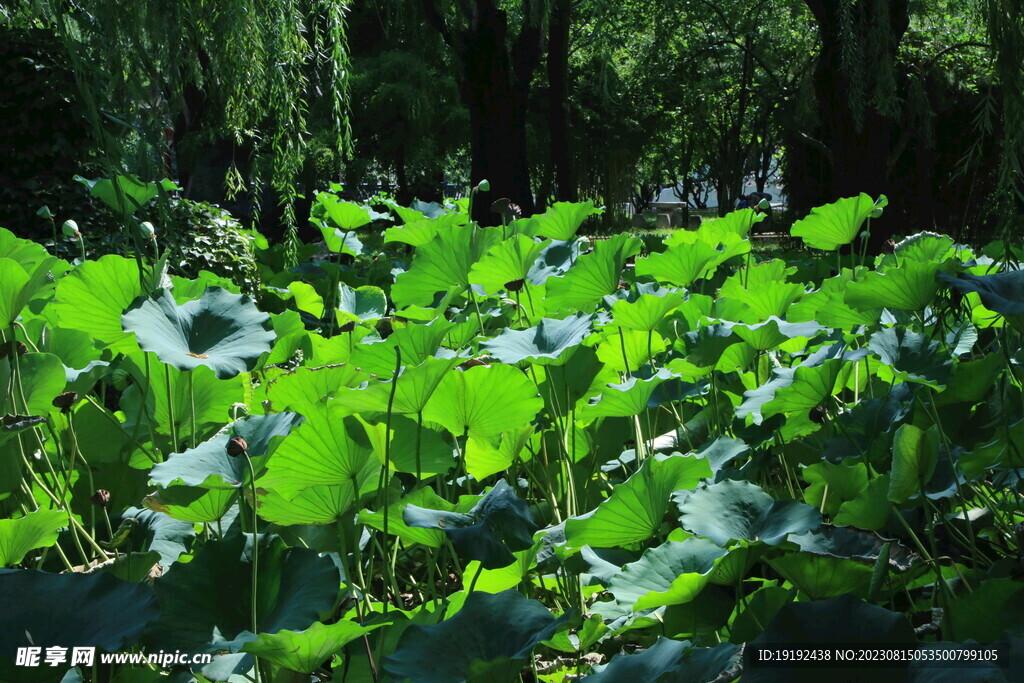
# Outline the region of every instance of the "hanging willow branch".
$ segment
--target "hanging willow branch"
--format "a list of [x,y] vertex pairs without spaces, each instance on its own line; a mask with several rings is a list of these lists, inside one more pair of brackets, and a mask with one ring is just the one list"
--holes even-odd
[[[163,164],[166,131],[181,116],[187,123],[202,115],[205,132],[210,138],[233,139],[239,145],[252,145],[256,158],[247,184],[235,168],[229,172],[228,191],[249,190],[257,207],[264,179],[280,199],[291,242],[295,239],[296,180],[308,152],[307,105],[312,93],[329,99],[338,165],[350,150],[347,99],[349,70],[345,28],[346,3],[333,0],[33,0],[0,17],[4,23],[50,27],[67,52],[111,174],[129,170],[155,176]],[[200,95],[203,111],[190,110],[189,95]],[[146,151],[127,165],[132,145]]]

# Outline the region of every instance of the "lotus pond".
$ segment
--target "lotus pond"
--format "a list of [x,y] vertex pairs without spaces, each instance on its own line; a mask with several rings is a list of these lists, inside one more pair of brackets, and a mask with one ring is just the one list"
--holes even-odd
[[[1024,286],[1020,248],[999,242],[976,250],[927,231],[907,238],[878,258],[862,254],[860,237],[886,203],[863,195],[816,209],[791,229],[811,249],[784,260],[751,253],[749,234],[764,215],[748,208],[652,242],[625,234],[591,242],[577,235],[594,205],[558,203],[541,215],[483,229],[469,221],[469,203],[359,206],[326,191],[316,198],[321,244],[273,248],[251,235],[260,281],[234,282],[209,272],[185,280],[156,230],[123,210],[125,253],[88,257],[86,237],[68,229],[74,262],[52,256],[46,247],[0,230],[0,514],[0,681],[594,681],[791,681],[795,671],[750,666],[743,652],[753,644],[873,643],[912,648],[938,643],[1000,644],[1005,661],[942,670],[920,663],[848,675],[900,681],[1019,681],[1023,614]],[[155,665],[17,666],[14,651],[27,646],[212,654],[209,663],[163,669]],[[101,181],[94,195],[145,205],[161,188]]]

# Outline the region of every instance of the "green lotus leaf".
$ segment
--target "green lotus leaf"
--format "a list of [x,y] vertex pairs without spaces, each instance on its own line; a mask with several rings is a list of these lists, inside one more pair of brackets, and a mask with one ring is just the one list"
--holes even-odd
[[111,254],[94,261],[87,261],[77,266],[58,283],[53,305],[54,310],[59,326],[84,331],[102,345],[119,349],[131,340],[131,334],[122,328],[122,314],[139,296],[148,291],[148,285],[144,288],[139,279],[138,266],[134,260]]
[[[432,488],[426,487],[414,490],[388,505],[388,533],[399,537],[405,544],[418,543],[435,548],[440,548],[444,541],[445,533],[441,527],[419,527],[406,524],[402,510],[407,506],[443,513],[455,512],[460,508],[467,513],[477,501],[477,497],[466,496],[460,497],[460,504],[464,501],[473,501],[465,505],[450,503],[436,494]],[[383,510],[372,511],[364,508],[359,514],[359,521],[372,528],[383,531]]]
[[654,392],[660,384],[678,376],[668,369],[663,368],[647,379],[632,377],[620,384],[610,384],[581,411],[581,418],[588,419],[599,417],[629,417],[641,414],[647,407]]
[[800,337],[812,337],[823,329],[815,322],[792,323],[784,321],[775,316],[771,316],[764,322],[753,324],[724,321],[716,321],[732,331],[756,350],[761,351],[772,349],[786,341]]
[[438,232],[452,227],[465,226],[469,221],[469,217],[463,213],[455,213],[453,214],[441,214],[430,217],[425,217],[421,214],[418,218],[407,218],[403,215],[404,225],[390,227],[385,230],[385,242],[399,242],[418,247],[428,243],[436,236]]
[[113,210],[123,216],[129,216],[159,195],[161,191],[181,190],[173,182],[167,179],[157,182],[144,182],[135,175],[127,174],[116,176],[112,179],[87,179],[80,176],[74,176],[76,180],[88,188],[91,196],[98,198]]
[[861,529],[874,530],[882,528],[888,519],[892,507],[887,497],[889,488],[889,475],[882,475],[870,480],[865,488],[853,499],[841,504],[838,511],[833,520],[835,524],[853,526]]
[[884,364],[891,367],[898,378],[908,381],[927,385],[933,388],[941,388],[949,381],[951,360],[938,356],[939,342],[933,341],[926,335],[903,328],[892,327],[880,330],[872,334],[867,347],[882,360]]
[[396,330],[386,339],[380,341],[370,338],[363,339],[352,352],[350,363],[368,373],[389,377],[396,369],[396,349],[400,349],[402,366],[415,366],[425,362],[428,358],[446,355],[441,352],[440,347],[447,334],[452,330],[453,324],[442,317],[425,324],[411,323]]
[[857,197],[844,198],[830,204],[813,208],[809,216],[794,223],[791,229],[791,234],[800,238],[808,245],[815,248],[830,251],[851,243],[858,235],[865,220],[879,209],[887,206],[887,198],[881,194],[877,200],[872,200],[869,195],[862,193]]
[[821,514],[814,508],[794,500],[776,500],[756,485],[743,481],[724,480],[689,493],[682,493],[675,496],[682,526],[696,535],[708,538],[718,544],[724,546],[735,540],[761,541],[769,545],[778,545],[791,533],[803,533],[821,524]]
[[496,294],[506,289],[506,284],[519,279],[526,279],[542,251],[548,246],[548,242],[536,241],[520,233],[496,244],[477,262],[472,267],[469,274],[469,283],[482,287],[488,294]]
[[4,617],[0,622],[0,679],[7,681],[31,680],[23,667],[13,667],[17,647],[33,646],[70,648],[79,647],[94,647],[107,652],[124,651],[136,645],[145,627],[160,615],[153,588],[145,584],[122,582],[107,572],[54,574],[31,570],[0,569],[0,592],[4,597]]
[[40,244],[31,240],[19,238],[9,230],[0,227],[0,258],[6,258],[14,260],[27,272],[34,271],[37,265],[51,257],[45,248]]
[[166,570],[179,560],[180,556],[189,551],[196,533],[193,523],[175,519],[164,513],[154,510],[129,507],[122,514],[121,519],[134,518],[139,522],[137,529],[130,538],[141,538],[138,546],[133,539],[131,547],[142,548],[160,553],[160,563]]
[[652,331],[658,328],[666,317],[670,313],[683,303],[684,292],[671,290],[658,287],[650,288],[644,287],[638,295],[616,300],[612,305],[612,313],[613,323],[620,328],[641,331]]
[[351,387],[363,379],[363,375],[351,364],[337,366],[317,367],[298,367],[295,371],[273,379],[267,389],[267,394],[275,410],[300,410],[302,407],[327,403],[337,393],[347,387]]
[[[917,641],[913,628],[904,615],[862,601],[852,596],[841,596],[825,600],[791,602],[781,607],[764,631],[753,643],[762,647],[785,646],[829,646],[856,647],[860,645],[871,647],[916,647]],[[743,682],[763,683],[802,680],[807,669],[802,665],[785,668],[752,667],[744,672]],[[829,669],[829,675],[837,680],[863,680],[865,669],[861,668],[845,668],[836,666]],[[885,674],[890,669],[877,669],[878,674]],[[904,680],[901,675],[886,680]]]
[[592,251],[579,257],[564,276],[549,278],[546,283],[548,290],[548,311],[564,309],[574,310],[590,308],[605,296],[613,293],[618,289],[621,276],[626,260],[640,252],[643,243],[637,238],[622,233],[607,240],[602,240],[597,243]]
[[509,468],[527,445],[535,431],[533,425],[528,425],[519,430],[514,430],[484,439],[468,438],[464,452],[465,464],[468,473],[478,480],[482,480],[487,477],[504,471]]
[[340,293],[338,309],[341,314],[340,318],[357,321],[364,321],[379,320],[387,314],[387,301],[383,290],[377,287],[367,285],[360,287],[352,288],[342,283],[339,289]]
[[391,292],[392,299],[398,307],[414,305],[431,305],[439,292],[447,292],[454,287],[461,292],[470,286],[469,275],[473,265],[501,239],[501,231],[496,229],[477,229],[470,227],[453,227],[439,230],[436,236],[428,243],[417,247],[410,269],[397,277]]
[[319,192],[316,196],[317,201],[332,224],[332,228],[337,228],[342,231],[351,231],[362,227],[375,220],[386,219],[388,215],[378,213],[366,206],[362,206],[353,202],[343,201],[333,194],[326,192]]
[[1024,316],[1024,271],[1017,270],[986,275],[975,275],[964,273],[957,277],[943,272],[938,272],[938,277],[952,287],[964,294],[977,293],[985,307],[990,310],[1008,317]]
[[490,366],[477,366],[467,370],[447,373],[427,402],[423,414],[424,419],[441,424],[455,436],[467,435],[477,438],[486,438],[524,425],[533,419],[543,406],[543,402],[537,395],[536,387],[524,374],[512,366],[498,364]]
[[69,525],[67,513],[63,511],[40,509],[18,518],[10,519],[0,519],[0,567],[6,567],[20,563],[28,552],[34,549],[51,546],[57,541],[59,530]]
[[199,366],[211,367],[220,379],[226,379],[253,369],[259,356],[271,350],[276,337],[268,315],[259,311],[248,296],[232,294],[220,288],[208,288],[199,300],[177,305],[169,289],[138,300],[121,316],[125,332],[134,332],[142,349],[156,353],[160,360],[180,370],[190,370]]
[[457,357],[449,358],[428,357],[418,365],[402,367],[396,380],[370,382],[338,392],[335,398],[336,404],[350,408],[353,412],[360,411],[373,411],[386,412],[390,403],[392,413],[416,414],[422,411],[440,383],[462,359]]
[[893,254],[883,256],[880,265],[887,266],[909,260],[921,262],[941,262],[956,255],[955,243],[952,238],[931,232],[925,231],[908,237],[897,243],[893,250]]
[[383,660],[383,669],[397,680],[409,679],[426,683],[461,683],[468,680],[497,681],[514,680],[537,644],[550,638],[569,621],[570,612],[557,619],[539,602],[528,599],[514,589],[494,594],[476,591],[468,595],[461,609],[452,617],[434,626],[409,625],[404,631],[394,652]]
[[241,437],[248,445],[247,452],[255,470],[259,473],[267,456],[273,453],[280,440],[303,422],[302,416],[294,413],[277,413],[269,415],[250,415],[233,422],[228,429],[193,448],[172,455],[168,460],[154,465],[150,474],[151,482],[165,486],[180,484],[215,489],[238,488],[249,481],[248,465],[244,457],[228,455],[228,442],[235,437]]
[[781,608],[792,601],[795,596],[795,591],[777,586],[765,586],[746,597],[746,605],[742,610],[735,613],[729,626],[730,642],[740,644],[752,641],[763,633],[765,626],[770,623]]
[[801,552],[788,554],[768,560],[768,564],[782,576],[813,600],[820,600],[846,595],[855,595],[866,599],[873,569],[870,566],[847,559]]
[[722,679],[724,673],[737,667],[741,654],[738,646],[728,643],[721,643],[712,648],[692,646],[689,640],[678,641],[659,636],[653,646],[634,654],[616,654],[607,665],[595,668],[595,672],[583,679],[589,683],[616,683],[620,681],[637,681],[667,683],[702,683]]
[[364,429],[356,418],[347,416],[348,411],[336,406],[324,406],[307,412],[305,422],[296,429],[280,444],[267,464],[267,472],[256,481],[258,486],[276,491],[287,498],[292,497],[301,490],[315,486],[334,485],[362,488],[369,479],[376,476],[380,468]]
[[933,426],[927,430],[923,430],[910,424],[903,424],[897,429],[893,442],[893,452],[888,497],[891,502],[902,503],[920,494],[931,479],[935,471],[939,455],[939,438],[937,426]]
[[386,424],[383,420],[375,424],[371,424],[359,418],[363,423],[368,437],[380,464],[384,465],[386,445],[390,441],[390,467],[395,471],[415,474],[420,478],[445,473],[457,464],[453,454],[453,445],[445,439],[442,433],[403,415],[392,415],[389,437]]
[[[46,353],[27,353],[19,357],[18,368],[20,372],[21,388],[16,401],[12,401],[10,392],[0,393],[0,414],[22,414],[24,410],[31,415],[45,415],[53,409],[52,399],[65,389],[66,379],[64,367],[56,356]],[[12,379],[12,368],[9,360],[0,360],[0,383],[9,387]]]
[[445,532],[460,555],[467,559],[479,561],[484,569],[495,569],[507,566],[516,559],[511,552],[524,550],[533,546],[533,535],[538,528],[526,503],[518,497],[504,480],[500,480],[468,513],[463,514],[441,510],[432,510],[409,504],[402,509],[403,520],[407,526],[429,529],[439,529]]
[[855,499],[868,485],[867,468],[863,462],[855,462],[848,459],[837,465],[826,460],[809,465],[803,469],[802,476],[810,485],[803,492],[805,502],[829,515],[835,515],[844,502]]
[[627,606],[633,611],[673,604],[682,604],[693,600],[707,584],[716,560],[724,556],[727,552],[707,539],[689,538],[682,542],[668,541],[656,547],[645,550],[640,559],[622,566],[621,570],[613,576],[607,588],[617,602]]
[[236,654],[215,655],[212,663],[194,667],[212,680],[223,681],[231,674],[245,673],[253,666],[252,656],[238,652],[245,643],[255,640],[258,634],[275,634],[283,630],[301,631],[310,627],[334,608],[341,576],[333,561],[307,548],[290,548],[277,536],[260,535],[256,582],[257,634],[253,634],[250,614],[253,591],[251,570],[253,535],[246,534],[219,541],[208,541],[192,562],[176,565],[155,584],[161,615],[146,631],[145,640],[150,649],[214,653],[225,650]]
[[497,336],[481,343],[481,347],[487,350],[489,354],[503,363],[514,364],[524,361],[539,365],[562,365],[592,331],[592,317],[581,312],[562,320],[546,318],[541,319],[536,326],[522,330],[505,329]]
[[936,276],[942,264],[934,262],[907,261],[898,267],[892,267],[883,272],[872,271],[865,274],[863,278],[848,285],[844,301],[848,305],[861,310],[884,308],[909,311],[922,311],[932,302],[938,289]]
[[971,592],[960,596],[951,602],[946,612],[943,624],[944,632],[950,633],[949,638],[959,641],[970,639],[985,643],[991,643],[1003,639],[1008,632],[1019,632],[1021,620],[1024,616],[1024,594],[1020,583],[1010,578],[992,578],[976,584]]
[[37,263],[31,271],[27,271],[21,264],[11,258],[0,258],[0,327],[7,329],[17,320],[22,310],[36,294],[40,289],[47,285],[48,277],[51,273],[51,269],[58,261],[54,258],[48,258]]
[[565,521],[565,533],[567,544],[572,547],[592,546],[598,548],[616,547],[644,541],[652,537],[661,526],[672,491],[693,489],[702,479],[712,476],[707,459],[673,455],[668,457],[654,456],[646,459],[638,471],[616,487],[610,496],[595,509],[583,515]]
[[682,287],[688,287],[697,280],[707,278],[719,260],[720,253],[712,246],[703,241],[698,240],[690,244],[685,243],[671,246],[663,253],[655,253],[646,258],[637,259],[635,267],[636,276],[649,277],[656,281]]
[[[807,553],[845,559],[852,559],[873,565],[884,555],[888,566],[899,572],[906,572],[917,559],[916,555],[908,548],[897,541],[883,538],[876,533],[849,527],[823,525],[819,529],[803,534],[790,536],[788,540],[798,545],[802,551]],[[885,545],[889,545],[889,550],[882,552]]]
[[211,489],[188,486],[170,486],[159,488],[145,497],[142,502],[148,509],[163,513],[177,520],[195,523],[204,523],[215,522],[222,519],[237,500],[236,491],[227,489]]
[[288,284],[288,289],[292,294],[294,299],[295,307],[300,311],[308,314],[319,320],[324,317],[325,307],[323,299],[313,286],[307,283],[300,281],[295,281]]
[[[324,485],[309,487],[286,497],[273,490],[268,491],[257,489],[257,509],[259,516],[268,521],[282,526],[297,525],[323,525],[336,523],[351,507],[357,492],[349,485]],[[360,485],[359,496],[365,495],[374,489],[376,482],[368,478]]]
[[274,634],[261,634],[254,640],[246,643],[241,650],[290,670],[306,674],[312,673],[321,667],[326,660],[348,643],[384,624],[365,627],[350,621],[343,621],[328,625],[317,623],[302,631],[295,631],[284,629]]
[[603,208],[595,207],[592,201],[585,202],[556,202],[547,208],[545,212],[532,216],[530,221],[529,234],[560,241],[572,240],[585,220],[591,216],[603,213]]
[[767,214],[756,211],[752,208],[734,210],[722,217],[715,218],[701,222],[699,230],[713,235],[732,234],[740,238],[745,238],[756,224],[766,219]]

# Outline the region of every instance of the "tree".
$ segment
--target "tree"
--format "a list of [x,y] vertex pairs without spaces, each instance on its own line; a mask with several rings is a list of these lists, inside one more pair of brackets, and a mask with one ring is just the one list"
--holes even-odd
[[[490,182],[490,190],[479,194],[474,204],[474,219],[484,224],[493,224],[499,218],[489,210],[493,199],[505,197],[520,207],[525,216],[533,213],[534,204],[527,153],[527,114],[532,81],[543,55],[544,25],[547,19],[547,4],[541,0],[523,0],[515,6],[516,11],[513,17],[494,0],[465,0],[452,7],[442,0],[422,0],[428,21],[440,34],[453,53],[458,69],[458,82],[463,101],[469,112],[471,160],[471,181],[474,185],[485,179]],[[518,32],[510,31],[510,24],[519,26]]]

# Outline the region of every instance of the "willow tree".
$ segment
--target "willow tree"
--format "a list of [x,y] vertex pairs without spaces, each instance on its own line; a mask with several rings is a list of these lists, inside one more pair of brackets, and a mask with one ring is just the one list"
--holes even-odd
[[28,0],[2,16],[5,23],[49,28],[70,60],[81,97],[104,152],[108,173],[132,171],[151,176],[173,174],[189,181],[188,152],[226,139],[245,154],[229,166],[226,183],[232,191],[250,190],[258,208],[261,189],[268,184],[282,203],[284,221],[294,235],[296,180],[307,154],[309,102],[312,94],[329,99],[329,117],[339,163],[349,144],[346,93],[348,72],[345,27],[346,4],[340,0],[196,0],[188,3],[177,0]]

